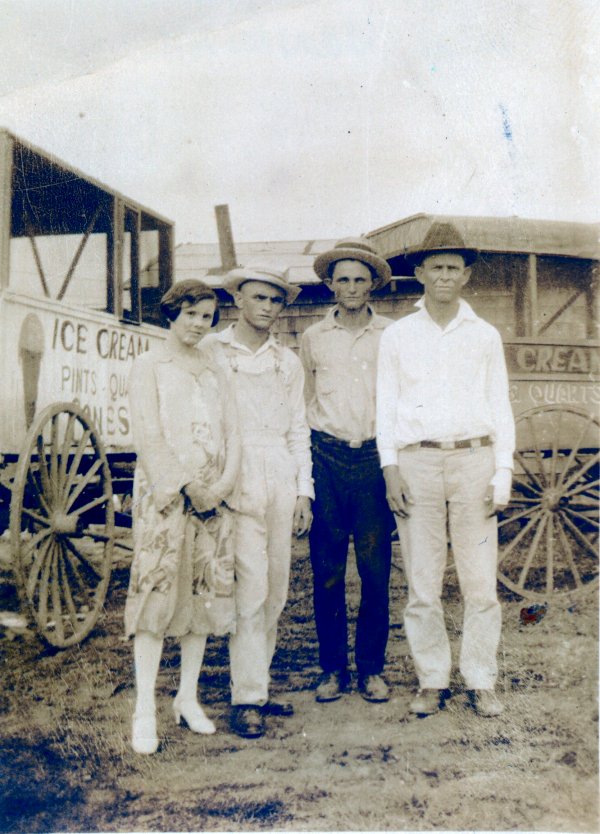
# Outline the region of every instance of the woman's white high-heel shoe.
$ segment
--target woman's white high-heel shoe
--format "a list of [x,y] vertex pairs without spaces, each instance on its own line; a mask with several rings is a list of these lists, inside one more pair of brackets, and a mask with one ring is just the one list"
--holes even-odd
[[207,717],[202,708],[195,700],[179,700],[176,698],[173,702],[173,710],[176,723],[180,724],[182,717],[193,732],[204,734],[213,734],[216,730],[214,723]]
[[132,747],[135,752],[141,754],[154,754],[158,748],[156,713],[153,709],[141,712],[135,712],[133,716],[132,729]]

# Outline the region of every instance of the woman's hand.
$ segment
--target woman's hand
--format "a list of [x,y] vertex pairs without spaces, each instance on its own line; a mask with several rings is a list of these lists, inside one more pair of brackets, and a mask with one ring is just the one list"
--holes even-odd
[[205,513],[214,509],[222,503],[222,495],[212,488],[201,485],[197,482],[192,482],[183,487],[183,493],[189,500],[195,512],[200,513]]

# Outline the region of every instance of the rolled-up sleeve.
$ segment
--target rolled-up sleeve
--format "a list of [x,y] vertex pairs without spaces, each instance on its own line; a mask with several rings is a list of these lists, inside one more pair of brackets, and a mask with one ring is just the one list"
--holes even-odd
[[291,423],[287,435],[288,448],[297,465],[297,494],[314,499],[314,488],[312,476],[312,465],[310,445],[310,431],[307,423],[304,393],[304,372],[300,360],[293,354],[289,354],[290,360],[288,386]]

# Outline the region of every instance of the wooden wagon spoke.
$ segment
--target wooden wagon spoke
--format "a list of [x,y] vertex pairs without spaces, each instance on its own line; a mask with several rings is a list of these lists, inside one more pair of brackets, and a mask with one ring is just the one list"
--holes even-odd
[[527,487],[532,490],[541,493],[544,491],[544,486],[533,472],[527,465],[522,452],[516,450],[515,457],[530,480],[527,483]]
[[571,548],[571,546],[561,524],[557,522],[557,527],[560,539],[562,544],[566,559],[570,568],[575,584],[578,589],[583,587],[583,583],[578,569],[575,562]]
[[45,516],[41,516],[30,509],[26,507],[22,507],[22,514],[30,518],[38,524],[46,527],[50,527],[50,520]]
[[[47,620],[48,608],[48,587],[50,571],[54,553],[55,545],[54,539],[51,540],[50,552],[48,556],[44,561],[43,569],[39,584],[38,593],[38,604],[37,613],[40,623],[45,624]],[[32,593],[30,597],[33,601],[34,597]]]
[[593,511],[591,507],[589,515],[574,509],[572,506],[566,506],[562,508],[564,513],[565,512],[574,518],[584,522],[584,523],[593,525],[597,530],[600,525],[598,519],[597,511],[592,514]]
[[69,456],[73,442],[74,432],[76,421],[75,415],[69,413],[64,439],[60,453],[59,482],[63,485],[66,477],[67,467]]
[[60,599],[60,575],[58,563],[59,559],[58,553],[60,549],[58,545],[54,549],[51,572],[50,582],[51,590],[52,610],[53,610],[56,633],[60,642],[64,641],[65,636],[64,629],[62,607]]
[[91,436],[91,430],[86,428],[79,441],[78,446],[70,466],[69,474],[63,488],[62,492],[63,496],[67,496],[69,493],[78,474],[78,470],[83,456]]
[[68,537],[64,537],[63,543],[85,568],[91,571],[95,576],[98,581],[102,580],[103,576],[91,560],[83,552],[78,549]]
[[500,529],[506,525],[514,522],[519,520],[524,517],[532,515],[532,507],[527,507],[521,511],[506,518],[498,522],[498,529]]
[[28,599],[33,600],[35,590],[42,567],[45,567],[47,554],[54,542],[54,538],[48,538],[39,549],[29,570],[26,585],[26,591]]
[[34,477],[34,473],[30,467],[27,468],[27,483],[30,487],[30,491],[34,493],[35,498],[39,504],[43,507],[47,514],[51,513],[42,490]]
[[590,500],[596,504],[599,496],[598,492],[598,488],[600,481],[596,480],[597,481],[587,482],[576,486],[572,489],[570,489],[563,494],[567,497],[570,497],[589,492],[594,494],[589,495]]
[[103,465],[102,459],[97,459],[87,472],[81,478],[77,486],[69,496],[65,506],[66,511],[69,511],[79,496],[88,485],[92,482],[98,471]]
[[[75,548],[65,541],[63,544],[63,550],[67,564],[72,572],[73,577],[76,581],[79,587],[79,593],[85,597],[88,606],[93,602],[92,593],[89,588],[88,584],[82,576],[80,570],[80,564],[82,564],[79,560],[80,555]],[[84,563],[87,570],[91,567]],[[99,578],[96,573],[95,579]],[[94,568],[91,569],[95,572]],[[74,558],[76,555],[77,559]]]
[[589,414],[577,438],[570,441],[571,449],[563,470],[563,477],[558,479],[558,484],[562,483],[564,475],[568,473],[576,456],[579,452],[579,449],[586,434],[591,424],[595,422],[594,415]]
[[80,516],[92,509],[103,504],[110,500],[111,496],[105,493],[101,496],[89,502],[85,506],[80,507],[73,511],[72,515]]
[[527,556],[524,564],[521,570],[517,584],[517,588],[524,589],[527,576],[537,550],[540,540],[548,521],[548,514],[544,514],[541,519],[538,527],[534,534],[532,542],[530,544]]
[[578,528],[569,517],[568,514],[563,512],[562,515],[565,525],[570,531],[575,539],[577,539],[582,546],[597,560],[597,551],[593,544],[582,534]]
[[592,456],[574,473],[571,476],[567,482],[561,484],[563,490],[566,491],[572,486],[593,466],[600,462],[600,453],[597,453]]
[[546,526],[546,588],[549,593],[552,593],[554,589],[554,539],[553,535],[554,517],[554,513],[549,513],[548,522]]
[[541,510],[537,510],[531,517],[527,523],[516,535],[506,547],[502,549],[501,560],[502,562],[512,551],[515,547],[525,536],[539,521],[541,517]]
[[60,551],[59,556],[59,561],[61,580],[61,585],[69,617],[74,631],[76,631],[78,623],[77,616],[77,611],[71,591],[70,583],[70,579],[67,567],[68,561],[63,547],[59,544]]
[[54,498],[54,493],[52,487],[46,461],[46,456],[42,434],[38,434],[36,445],[37,445],[38,457],[38,470],[40,474],[42,489],[45,495],[50,499]]
[[22,543],[21,550],[23,560],[30,550],[35,550],[44,539],[50,536],[52,531],[50,527],[46,527],[39,531],[28,541]]
[[562,423],[563,413],[562,409],[559,413],[559,419],[557,429],[553,432],[552,451],[550,462],[551,463],[550,470],[550,485],[554,486],[557,480],[556,473],[556,468],[558,456],[558,445]]
[[59,415],[55,414],[51,420],[50,454],[50,465],[49,470],[51,480],[54,486],[54,490],[57,495],[60,495],[59,486],[58,459],[58,434]]
[[533,419],[529,415],[524,417],[530,428],[531,434],[533,441],[534,451],[539,470],[538,474],[542,484],[546,487],[549,485],[544,466],[543,459],[540,450],[540,446],[538,442]]

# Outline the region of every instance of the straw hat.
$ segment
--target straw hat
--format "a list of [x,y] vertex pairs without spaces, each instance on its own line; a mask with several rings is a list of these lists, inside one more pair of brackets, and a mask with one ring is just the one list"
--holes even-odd
[[389,282],[391,278],[391,269],[388,263],[380,256],[366,239],[361,237],[343,238],[337,242],[333,248],[318,255],[314,262],[314,271],[323,282],[331,279],[330,266],[339,260],[354,260],[362,262],[369,266],[374,274],[374,279],[373,289],[379,289]]
[[257,267],[241,267],[231,270],[227,275],[224,284],[224,288],[232,295],[239,290],[243,284],[252,281],[266,283],[274,286],[284,291],[286,298],[286,303],[291,304],[297,298],[302,288],[292,284],[285,278],[284,273],[269,267],[255,266]]

